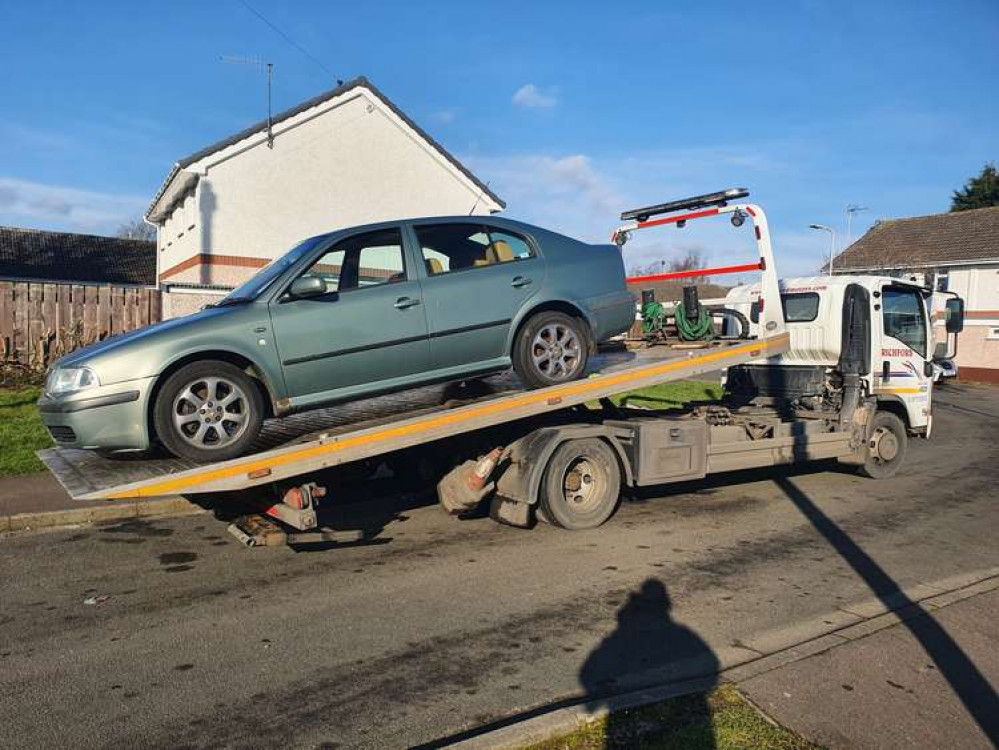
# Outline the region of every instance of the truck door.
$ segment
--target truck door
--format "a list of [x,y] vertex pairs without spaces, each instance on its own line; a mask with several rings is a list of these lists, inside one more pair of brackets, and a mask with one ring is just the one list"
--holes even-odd
[[873,373],[875,394],[880,398],[901,402],[907,411],[911,429],[929,428],[931,409],[931,389],[932,375],[928,375],[927,363],[930,357],[927,313],[922,293],[919,289],[901,284],[886,284],[881,287],[880,304],[875,299],[875,321],[880,317],[881,325],[875,327],[880,336],[880,347],[876,347],[876,366]]

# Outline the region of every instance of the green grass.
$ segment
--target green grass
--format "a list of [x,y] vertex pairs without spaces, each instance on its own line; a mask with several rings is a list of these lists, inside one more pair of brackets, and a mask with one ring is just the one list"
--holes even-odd
[[45,468],[35,455],[36,450],[48,447],[52,444],[47,432],[41,422],[35,402],[40,397],[40,389],[35,387],[13,389],[0,389],[0,476],[20,475],[41,471]]
[[681,407],[691,402],[718,399],[722,394],[721,384],[701,381],[689,381],[685,380],[664,383],[617,395],[611,399],[615,404],[662,409]]
[[606,719],[589,724],[570,734],[530,746],[529,750],[601,750],[605,748],[641,748],[648,750],[814,750],[818,747],[791,731],[771,722],[741,696],[732,685],[723,685],[708,694],[685,696],[654,705],[613,714]]

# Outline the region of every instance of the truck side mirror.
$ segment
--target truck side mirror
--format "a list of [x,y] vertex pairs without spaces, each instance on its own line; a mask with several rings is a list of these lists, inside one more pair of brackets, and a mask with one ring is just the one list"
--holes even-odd
[[960,298],[954,297],[947,300],[945,306],[945,326],[947,334],[957,334],[963,332],[965,312],[964,300]]
[[932,357],[933,361],[939,361],[948,358],[948,346],[947,342],[939,342],[935,345]]

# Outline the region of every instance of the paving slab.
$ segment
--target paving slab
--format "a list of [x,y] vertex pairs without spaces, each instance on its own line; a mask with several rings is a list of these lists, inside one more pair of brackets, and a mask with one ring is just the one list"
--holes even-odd
[[775,720],[819,744],[832,749],[895,748],[992,748],[999,739],[999,629],[995,625],[999,616],[999,591],[989,591],[903,622],[838,647],[738,683],[741,690]]

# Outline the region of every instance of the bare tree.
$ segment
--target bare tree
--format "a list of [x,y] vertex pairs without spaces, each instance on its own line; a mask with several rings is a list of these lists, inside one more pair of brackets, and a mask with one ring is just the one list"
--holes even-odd
[[669,273],[676,273],[691,270],[701,269],[706,267],[704,256],[698,249],[686,250],[683,256],[670,259],[665,259],[661,261],[655,261],[642,265],[632,266],[629,270],[629,276],[645,276]]
[[142,217],[133,217],[120,225],[114,235],[120,238],[150,241],[155,241],[156,237],[156,228],[145,222]]

